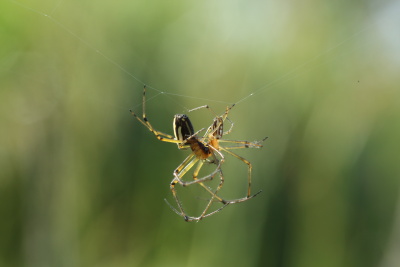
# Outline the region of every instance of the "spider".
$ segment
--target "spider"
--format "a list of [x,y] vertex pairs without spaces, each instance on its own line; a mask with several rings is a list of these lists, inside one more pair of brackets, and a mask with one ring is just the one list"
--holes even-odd
[[[166,200],[165,200],[174,212],[183,217],[185,221],[199,221],[220,211],[228,205],[247,201],[262,192],[260,191],[255,194],[251,194],[251,179],[252,165],[249,161],[229,150],[244,148],[262,148],[262,142],[268,138],[253,142],[233,140],[225,140],[221,139],[223,135],[229,134],[232,130],[233,124],[228,117],[228,114],[235,104],[227,107],[224,113],[220,116],[216,115],[212,123],[207,129],[201,138],[197,135],[206,129],[204,128],[196,132],[188,116],[183,114],[177,114],[174,116],[173,123],[174,136],[155,130],[146,117],[146,85],[143,90],[142,116],[142,120],[131,110],[131,114],[141,123],[153,133],[158,140],[177,144],[178,149],[189,149],[193,150],[173,172],[173,178],[170,184],[170,189],[178,207],[178,211]],[[226,200],[217,195],[224,183],[224,178],[221,167],[225,159],[222,151],[238,159],[248,166],[248,171],[247,179],[248,179],[247,193],[245,197],[231,200]],[[197,217],[187,215],[180,201],[175,188],[176,183],[182,186],[189,186],[194,184],[198,184],[208,192],[211,196],[203,212]],[[215,164],[217,168],[209,174],[198,179],[198,175],[204,163]],[[209,187],[205,185],[205,182],[213,179],[217,173],[220,179],[218,186],[214,191]],[[193,173],[193,181],[183,181],[182,177],[197,164]],[[213,211],[208,213],[210,207],[215,200],[223,204],[221,207]],[[229,121],[231,125],[229,131],[223,132],[223,126],[225,119]],[[205,108],[213,112],[208,104],[194,109],[188,111],[189,112],[200,109]],[[221,142],[235,144],[228,147],[219,145]]]

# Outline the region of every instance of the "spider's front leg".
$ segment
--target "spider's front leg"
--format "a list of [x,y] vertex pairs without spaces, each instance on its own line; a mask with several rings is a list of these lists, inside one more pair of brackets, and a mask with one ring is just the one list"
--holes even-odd
[[155,130],[151,124],[148,120],[146,114],[146,86],[144,85],[143,93],[142,108],[143,106],[142,113],[142,119],[138,116],[131,110],[130,111],[133,116],[150,131],[155,135],[158,140],[166,142],[174,143],[178,144],[182,142],[181,140],[178,140],[171,135]]

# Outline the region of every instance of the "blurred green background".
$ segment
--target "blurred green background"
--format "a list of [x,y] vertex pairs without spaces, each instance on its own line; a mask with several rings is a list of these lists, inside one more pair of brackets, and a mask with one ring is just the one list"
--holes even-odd
[[[299,266],[399,266],[400,218],[399,196],[400,108],[400,6],[398,1],[263,1],[259,0],[151,1],[23,0],[17,1],[3,0],[0,7],[0,266]],[[264,190],[259,196],[247,202],[232,206],[198,223],[187,223],[165,204],[164,198],[172,201],[169,189],[173,171],[189,152],[177,150],[175,145],[157,141],[151,133],[130,115],[129,108],[140,114],[143,83],[149,84],[147,108],[149,119],[156,129],[172,134],[171,122],[174,115],[208,103],[218,113],[222,113],[228,104],[238,102],[229,117],[235,124],[230,139],[257,140],[269,135],[264,148],[235,151],[253,163],[253,191]],[[223,168],[226,182],[222,194],[231,197],[240,197],[246,194],[246,166],[228,155]],[[209,126],[212,114],[200,110],[190,114],[196,129]]]

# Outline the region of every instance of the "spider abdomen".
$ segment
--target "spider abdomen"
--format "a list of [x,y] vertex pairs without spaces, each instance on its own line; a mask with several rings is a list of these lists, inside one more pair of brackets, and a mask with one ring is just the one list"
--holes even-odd
[[189,140],[188,139],[188,144],[189,144],[191,149],[198,159],[206,159],[212,155],[211,148],[205,145],[201,142],[194,138]]

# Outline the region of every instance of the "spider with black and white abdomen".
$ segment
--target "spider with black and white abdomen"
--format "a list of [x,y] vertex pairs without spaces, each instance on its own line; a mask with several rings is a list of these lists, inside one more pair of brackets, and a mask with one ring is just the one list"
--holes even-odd
[[[180,165],[173,171],[173,178],[170,184],[170,189],[177,205],[178,209],[174,208],[171,204],[166,201],[169,206],[179,215],[183,217],[186,221],[199,221],[220,211],[228,205],[246,201],[258,195],[261,191],[254,194],[251,193],[251,183],[252,165],[249,161],[229,150],[245,148],[262,148],[262,143],[267,137],[259,141],[225,140],[221,137],[230,133],[233,128],[233,124],[228,117],[230,111],[235,105],[228,106],[223,114],[219,116],[215,114],[208,105],[201,106],[190,111],[206,108],[215,115],[213,122],[207,129],[204,128],[196,132],[188,116],[183,114],[177,114],[174,116],[173,123],[174,136],[155,130],[147,119],[145,106],[146,102],[146,86],[144,86],[143,95],[143,109],[142,120],[131,110],[132,115],[155,135],[158,140],[177,144],[178,149],[186,149],[190,148],[192,151]],[[221,167],[225,159],[224,155],[222,151],[238,159],[248,166],[248,173],[247,177],[248,181],[247,192],[246,196],[238,199],[228,200],[221,198],[218,194],[224,183],[224,178]],[[208,201],[207,205],[199,216],[189,216],[185,211],[179,198],[175,187],[177,183],[183,186],[188,186],[198,184],[208,192],[211,197]],[[205,162],[217,165],[215,170],[205,176],[198,178],[198,175]],[[220,179],[217,189],[213,190],[204,183],[211,180],[218,174]],[[192,181],[185,181],[182,179],[185,174],[197,164],[198,165],[194,168]],[[221,207],[213,211],[209,212],[210,207],[215,200],[223,204]],[[231,126],[228,131],[224,132],[223,127],[226,120],[230,122]],[[229,143],[234,146],[223,146],[219,143]],[[198,134],[205,130],[204,135],[198,137]]]

